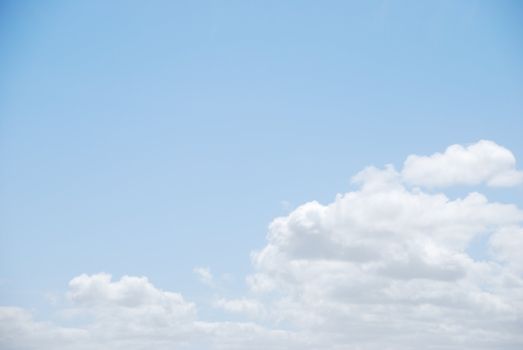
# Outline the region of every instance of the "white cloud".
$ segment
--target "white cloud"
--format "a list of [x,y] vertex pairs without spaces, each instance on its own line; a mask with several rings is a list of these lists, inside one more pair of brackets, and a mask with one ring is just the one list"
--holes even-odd
[[254,299],[243,298],[237,299],[230,299],[220,298],[213,304],[218,308],[220,308],[228,312],[242,314],[255,318],[263,318],[266,312],[262,303]]
[[161,305],[180,318],[192,317],[194,313],[194,305],[185,301],[180,294],[160,290],[156,288],[150,283],[146,277],[123,276],[119,281],[112,281],[111,275],[103,273],[89,276],[84,274],[70,280],[69,287],[68,297],[77,305],[93,308],[110,306],[115,307],[135,308]]
[[198,277],[200,281],[201,282],[209,286],[213,286],[214,284],[214,279],[212,274],[209,268],[207,267],[194,267],[193,271]]
[[177,344],[182,343],[188,339],[194,331],[193,324],[196,320],[196,309],[194,304],[186,301],[180,294],[161,290],[152,285],[145,277],[137,277],[125,276],[117,281],[112,281],[111,276],[107,274],[81,275],[71,280],[67,295],[72,303],[72,308],[68,311],[76,316],[87,317],[93,321],[84,326],[91,338],[97,341],[102,341],[101,345],[110,348],[137,348],[145,346],[151,342],[154,348],[164,348],[164,343]]
[[[0,308],[0,349],[16,350],[164,349],[324,349],[328,350],[353,349],[519,349],[523,347],[523,262],[521,252],[523,248],[523,211],[514,205],[492,202],[480,193],[472,192],[462,198],[450,199],[443,193],[429,193],[406,185],[405,169],[400,173],[390,165],[382,169],[369,167],[352,178],[358,189],[337,196],[332,203],[322,204],[314,201],[301,205],[287,215],[277,218],[270,224],[266,246],[252,254],[253,273],[246,278],[250,293],[233,300],[216,295],[213,306],[230,313],[248,317],[251,322],[207,322],[198,317],[196,306],[178,294],[158,289],[145,278],[125,276],[114,282],[108,274],[78,276],[69,283],[68,297],[72,306],[66,311],[84,321],[74,327],[37,322],[26,311],[14,308]],[[500,148],[492,142],[482,141],[472,146],[438,156],[414,158],[413,165],[422,158],[425,169],[432,169],[432,159],[454,159],[455,154],[489,154],[480,160],[488,170],[476,177],[463,174],[477,172],[477,160],[460,163],[452,178],[438,172],[429,185],[490,183],[501,176],[499,161],[483,149]],[[470,245],[479,237],[487,237],[486,259],[478,262],[469,253]],[[195,273],[207,284],[214,280],[208,268],[194,268]],[[489,165],[489,159],[498,165]]]
[[516,160],[511,151],[491,141],[483,140],[466,147],[457,144],[448,147],[444,153],[436,153],[430,156],[423,156],[411,155],[406,159],[402,172],[402,176],[406,182],[415,185],[434,187],[441,187],[457,185],[477,185],[484,182],[489,186],[513,186],[523,182],[523,172],[516,170]]
[[30,312],[17,307],[0,307],[0,348],[4,350],[33,349],[57,349],[61,347],[64,349],[77,343],[88,342],[88,333],[86,330],[73,328],[57,327],[49,323],[35,321]]
[[[523,288],[521,250],[523,246],[522,211],[514,205],[491,202],[482,194],[473,191],[463,198],[452,200],[442,193],[426,193],[419,189],[405,187],[403,174],[388,166],[383,169],[369,167],[355,176],[352,181],[360,186],[359,190],[338,195],[333,203],[323,205],[315,201],[304,204],[286,216],[275,219],[270,226],[267,246],[252,255],[256,272],[248,279],[253,292],[271,294],[274,299],[267,308],[278,311],[277,318],[325,339],[324,347],[336,348],[336,344],[348,344],[359,349],[406,349],[432,346],[453,349],[472,348],[507,349],[523,347],[523,339],[518,331],[523,323]],[[491,260],[475,261],[468,253],[469,246],[474,239],[488,234]],[[327,334],[335,335],[336,341],[328,340]],[[497,178],[492,171],[486,179]]]
[[523,274],[523,228],[515,226],[504,228],[494,233],[490,238],[490,251],[494,259],[506,264],[511,268],[515,270],[516,273]]
[[[101,273],[93,275],[81,275],[70,281],[67,295],[71,303],[71,307],[62,311],[70,318],[75,318],[80,324],[73,328],[55,324],[35,321],[29,312],[18,308],[0,307],[0,349],[4,350],[131,350],[154,349],[164,350],[181,349],[266,349],[267,347],[284,349],[286,345],[300,342],[291,332],[267,329],[253,323],[231,322],[207,322],[198,320],[195,305],[185,300],[180,294],[161,290],[152,285],[146,278],[126,276],[117,281],[113,281],[110,275]],[[251,306],[248,301],[240,302],[245,309],[238,308],[238,301],[224,301],[223,305],[227,308],[239,311],[248,311]]]
[[252,291],[261,293],[265,292],[269,292],[275,289],[275,285],[272,280],[273,279],[268,278],[263,274],[254,274],[247,276],[246,279],[247,284]]

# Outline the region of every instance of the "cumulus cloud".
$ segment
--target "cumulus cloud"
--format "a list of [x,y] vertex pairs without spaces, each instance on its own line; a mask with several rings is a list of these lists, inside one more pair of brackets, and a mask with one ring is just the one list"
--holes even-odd
[[[421,180],[407,182],[426,185],[475,184],[485,181],[490,184],[501,184],[500,178],[509,178],[501,171],[503,162],[514,165],[515,161],[511,153],[492,142],[482,141],[468,148],[452,147],[442,156],[410,158],[400,173],[391,164],[382,169],[371,167],[365,169],[352,178],[358,189],[338,196],[333,202],[325,205],[314,201],[301,205],[289,215],[275,219],[269,227],[268,244],[251,256],[256,272],[246,279],[253,293],[274,296],[268,309],[277,311],[277,317],[322,338],[329,334],[338,337],[334,342],[325,339],[325,344],[351,344],[349,348],[366,349],[405,349],[425,347],[429,344],[435,348],[459,349],[464,348],[515,349],[523,346],[523,339],[518,331],[523,323],[523,288],[521,251],[523,242],[523,212],[516,205],[491,202],[483,194],[472,192],[462,198],[451,199],[443,193],[428,193],[405,185],[411,169],[426,170]],[[473,258],[469,252],[471,244],[476,238],[488,236],[488,259],[480,261]],[[455,162],[455,153],[473,160],[455,165],[451,177],[430,162]],[[488,171],[478,172],[478,156]],[[494,149],[503,160],[496,159]]]
[[[195,305],[187,301],[179,294],[158,289],[144,277],[125,276],[115,282],[109,274],[101,273],[93,275],[81,275],[71,280],[67,294],[72,306],[62,311],[70,318],[74,318],[78,324],[72,327],[34,320],[30,312],[19,308],[9,307],[0,307],[0,348],[7,350],[33,349],[54,350],[126,350],[158,349],[162,350],[183,349],[256,349],[277,348],[284,349],[286,345],[298,344],[299,340],[291,332],[269,329],[253,323],[245,322],[206,322],[198,319]],[[237,301],[224,301],[223,306],[235,312],[245,307],[248,312],[250,305],[246,300],[240,307]]]
[[58,327],[46,322],[36,322],[33,318],[32,314],[26,310],[14,307],[0,307],[0,348],[4,350],[33,349],[53,349],[66,348],[74,344],[88,341],[88,332],[83,329],[79,329],[62,327]]
[[401,174],[405,181],[414,185],[433,187],[441,187],[457,185],[477,185],[484,182],[489,186],[513,186],[523,182],[523,172],[516,170],[516,160],[511,151],[491,141],[482,140],[466,147],[457,144],[449,146],[444,153],[436,153],[430,156],[423,156],[411,155],[406,160]]
[[[312,201],[299,206],[287,215],[274,219],[269,227],[266,245],[251,255],[253,272],[246,278],[249,294],[232,299],[214,295],[214,307],[236,317],[248,317],[244,322],[208,322],[199,318],[196,305],[179,294],[161,290],[145,278],[125,276],[115,282],[108,274],[82,275],[71,280],[67,295],[71,305],[67,311],[85,321],[72,327],[35,321],[27,311],[14,308],[0,309],[0,348],[12,350],[29,349],[77,350],[103,349],[268,349],[403,349],[519,349],[523,347],[523,263],[521,252],[523,248],[523,211],[514,204],[493,202],[481,193],[473,191],[461,198],[452,199],[443,193],[426,192],[413,184],[433,187],[454,184],[496,184],[514,169],[515,160],[510,152],[492,142],[482,141],[466,148],[451,146],[444,154],[427,157],[408,158],[402,171],[398,171],[392,166],[366,168],[352,178],[355,190],[338,195],[328,205]],[[473,242],[479,238],[486,240],[485,258],[475,259],[471,251]],[[434,167],[433,159],[454,165],[450,178]],[[205,281],[212,281],[210,270],[201,268],[194,271]],[[415,180],[423,167],[435,180]],[[477,172],[479,158],[488,170]],[[462,155],[467,161],[452,163]],[[508,161],[513,166],[500,171]]]

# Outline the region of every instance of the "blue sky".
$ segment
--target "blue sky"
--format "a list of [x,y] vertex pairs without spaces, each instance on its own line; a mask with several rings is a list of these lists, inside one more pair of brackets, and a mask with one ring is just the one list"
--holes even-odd
[[[430,155],[452,144],[470,144],[486,138],[512,151],[517,160],[523,159],[523,5],[517,1],[469,1],[320,1],[84,1],[3,1],[0,13],[0,303],[49,313],[49,295],[64,293],[70,279],[81,274],[110,273],[114,275],[146,276],[162,289],[177,291],[196,301],[213,293],[203,288],[192,270],[197,266],[209,267],[215,276],[227,275],[223,295],[244,294],[246,275],[252,272],[250,253],[265,246],[268,223],[307,201],[331,202],[337,193],[349,191],[351,177],[366,166],[401,165],[408,154]],[[508,189],[482,188],[487,197],[523,206],[522,186]],[[449,189],[449,196],[460,196],[470,190]]]

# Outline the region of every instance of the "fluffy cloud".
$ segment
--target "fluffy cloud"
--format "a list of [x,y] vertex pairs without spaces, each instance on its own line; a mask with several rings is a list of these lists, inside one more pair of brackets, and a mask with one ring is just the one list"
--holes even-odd
[[432,187],[442,187],[456,185],[476,185],[484,182],[489,186],[513,186],[519,184],[523,181],[523,172],[516,170],[515,166],[516,162],[515,158],[511,151],[491,141],[482,140],[474,144],[464,147],[460,145],[449,146],[444,153],[436,153],[430,156],[423,156],[411,155],[405,161],[402,173],[403,178],[410,184]]
[[[253,323],[239,322],[207,322],[198,320],[195,305],[185,300],[180,294],[161,290],[152,285],[145,277],[124,276],[119,281],[113,281],[110,275],[102,273],[93,275],[82,275],[70,280],[67,296],[72,306],[61,311],[67,318],[76,320],[74,328],[47,322],[36,322],[30,313],[20,308],[6,307],[0,308],[0,348],[7,350],[34,349],[55,350],[127,350],[158,349],[162,350],[183,349],[249,349],[284,348],[289,344],[298,344],[299,340],[291,332],[267,329]],[[235,301],[224,301],[223,305],[227,308],[236,308]]]
[[[457,349],[467,348],[514,349],[523,347],[523,339],[518,331],[523,324],[523,262],[521,252],[523,248],[522,211],[514,205],[491,202],[482,194],[473,191],[463,198],[451,199],[442,193],[429,193],[405,185],[406,174],[416,167],[425,169],[424,185],[486,182],[500,184],[499,179],[507,179],[500,164],[514,164],[512,153],[490,142],[482,141],[466,149],[452,147],[442,156],[408,158],[405,168],[399,173],[391,165],[381,169],[370,167],[353,177],[353,183],[360,187],[353,191],[338,195],[332,203],[324,205],[314,201],[304,204],[285,217],[276,218],[270,225],[267,246],[251,255],[256,272],[246,280],[255,294],[272,296],[269,308],[278,320],[293,324],[298,329],[307,330],[335,348],[337,344],[351,344],[347,348],[366,349],[405,349],[427,347]],[[475,156],[470,161],[455,167],[451,178],[431,164],[432,160],[452,163],[461,156],[483,154],[486,170],[474,178],[467,178],[466,174],[477,174],[478,161]],[[486,260],[474,259],[472,242],[487,237]],[[329,342],[329,334],[338,340]]]
[[[246,315],[250,322],[210,322],[199,319],[196,306],[178,294],[160,290],[143,277],[124,277],[114,282],[108,274],[78,276],[70,282],[67,297],[71,304],[65,313],[82,321],[73,327],[37,322],[26,311],[14,308],[0,308],[0,348],[12,350],[28,349],[79,350],[102,349],[267,349],[420,349],[519,349],[523,347],[523,262],[521,252],[523,248],[523,211],[513,204],[491,202],[483,193],[471,192],[462,198],[450,198],[443,193],[426,192],[412,185],[440,186],[454,184],[508,184],[515,162],[511,153],[492,142],[482,141],[469,147],[451,146],[444,154],[427,157],[409,157],[402,172],[390,165],[383,168],[368,167],[353,177],[354,191],[337,195],[333,203],[323,204],[314,201],[303,204],[287,215],[276,219],[270,224],[266,246],[252,254],[253,273],[246,278],[250,294],[234,299],[215,296],[213,307],[237,318]],[[213,277],[207,269],[194,269],[206,281]],[[485,241],[485,251],[477,252],[473,243],[479,239]],[[434,165],[433,161],[439,164],[452,164],[449,175]]]
[[4,350],[33,349],[53,349],[66,348],[76,343],[86,342],[88,339],[88,332],[82,329],[78,329],[61,327],[57,327],[49,323],[40,322],[36,322],[33,318],[30,312],[16,307],[0,307],[0,348]]

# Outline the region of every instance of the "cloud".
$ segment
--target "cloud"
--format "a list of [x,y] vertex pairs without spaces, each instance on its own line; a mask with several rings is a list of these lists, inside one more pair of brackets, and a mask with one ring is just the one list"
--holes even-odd
[[523,228],[515,226],[507,227],[494,233],[490,238],[489,246],[492,257],[497,260],[508,265],[511,268],[517,271],[518,273],[523,274]]
[[204,284],[209,286],[213,286],[214,284],[214,279],[212,274],[209,268],[207,267],[194,267],[193,271],[198,277],[200,281]]
[[194,305],[185,301],[181,295],[177,293],[168,292],[157,289],[150,283],[146,277],[123,276],[119,281],[112,281],[112,276],[104,273],[89,276],[85,274],[76,277],[70,281],[69,286],[68,298],[77,305],[86,306],[92,308],[102,307],[106,308],[108,305],[115,308],[120,307],[136,309],[137,308],[147,308],[153,306],[161,305],[180,318],[191,317],[194,313]]
[[[74,319],[76,326],[70,327],[34,320],[30,312],[19,308],[9,307],[0,307],[0,348],[4,350],[37,349],[52,350],[128,350],[157,349],[161,350],[184,349],[262,349],[271,348],[284,349],[286,345],[299,344],[299,339],[295,338],[291,332],[280,330],[272,330],[253,323],[245,322],[206,322],[198,319],[195,305],[187,301],[179,294],[158,289],[144,277],[125,276],[115,282],[109,274],[102,273],[93,275],[81,275],[70,280],[67,296],[72,305],[61,312]],[[226,308],[242,311],[237,301],[225,301],[221,304]],[[250,305],[248,300],[240,303],[249,310]]]
[[[247,279],[253,293],[274,297],[267,309],[276,310],[278,319],[317,336],[334,348],[339,344],[350,344],[350,349],[411,349],[425,347],[429,344],[435,348],[459,349],[463,348],[514,349],[523,346],[523,339],[518,331],[523,323],[523,288],[521,251],[523,247],[522,212],[516,205],[491,202],[479,192],[472,192],[462,198],[451,199],[443,193],[428,193],[405,185],[405,169],[400,173],[389,165],[382,169],[369,167],[354,176],[353,181],[359,188],[351,192],[339,194],[333,202],[325,205],[314,201],[301,205],[289,215],[277,218],[270,224],[267,246],[251,255],[256,272]],[[475,238],[488,236],[489,259],[477,262],[468,252]],[[465,151],[475,154],[495,144],[483,140]],[[479,178],[490,182],[502,175],[499,171],[490,170]],[[489,170],[501,168],[487,163],[489,159],[499,164],[491,153],[484,163]],[[468,169],[459,169],[461,175],[451,180],[460,183]],[[459,166],[470,165],[474,173],[477,164],[474,160]],[[328,334],[336,335],[337,341],[328,340]],[[508,153],[500,152],[502,158]],[[443,178],[445,174],[435,173]]]
[[250,317],[255,318],[263,318],[266,312],[264,309],[263,304],[258,301],[254,299],[243,298],[239,299],[230,299],[220,298],[214,303],[215,307],[220,308],[226,311],[231,313],[244,314]]
[[33,349],[53,349],[66,348],[74,344],[88,341],[88,331],[80,329],[61,327],[57,327],[49,323],[41,322],[36,322],[33,318],[31,313],[24,309],[13,307],[0,307],[0,348],[4,350]]
[[[81,275],[71,280],[67,294],[71,305],[64,311],[77,319],[73,326],[35,321],[27,311],[14,308],[0,308],[0,349],[19,350],[164,349],[324,349],[328,350],[355,349],[518,349],[523,348],[523,263],[521,252],[523,248],[523,211],[514,204],[493,202],[475,190],[460,198],[451,199],[444,193],[427,192],[411,184],[433,187],[437,185],[492,183],[506,178],[499,164],[512,164],[505,173],[512,171],[515,160],[507,162],[512,153],[490,141],[481,141],[469,147],[451,146],[444,154],[427,157],[409,157],[403,170],[398,172],[392,165],[365,168],[353,177],[354,190],[336,196],[331,203],[324,204],[314,201],[302,204],[287,215],[275,218],[269,226],[266,245],[251,254],[253,272],[246,277],[249,293],[232,299],[215,294],[213,306],[236,319],[246,317],[248,321],[205,321],[198,316],[197,306],[178,293],[160,290],[144,277],[125,276],[115,282],[109,274]],[[453,163],[457,154],[473,160],[456,163],[451,178],[435,168],[431,161]],[[423,182],[407,180],[406,169],[432,169],[434,178]],[[481,260],[473,258],[473,242],[480,238],[485,239],[486,249]],[[213,280],[209,268],[194,268],[203,281],[210,284]],[[477,174],[478,158],[487,169]]]
[[444,187],[458,185],[477,185],[485,182],[488,186],[513,186],[523,182],[523,172],[516,170],[516,160],[511,151],[491,141],[483,140],[466,147],[457,144],[449,146],[444,153],[436,153],[430,156],[424,156],[410,155],[406,160],[401,175],[408,184],[431,187]]
[[67,295],[72,304],[68,313],[92,320],[83,326],[84,330],[88,331],[90,339],[103,340],[101,345],[110,348],[138,348],[142,346],[152,346],[156,348],[164,348],[164,343],[180,344],[191,337],[194,332],[194,323],[196,319],[196,308],[194,304],[185,300],[180,294],[161,290],[157,288],[144,277],[123,276],[119,281],[113,281],[110,275],[102,273],[93,275],[83,275],[76,277],[70,281]]

